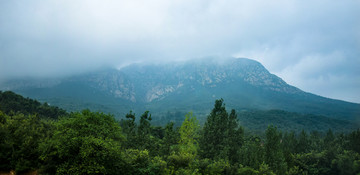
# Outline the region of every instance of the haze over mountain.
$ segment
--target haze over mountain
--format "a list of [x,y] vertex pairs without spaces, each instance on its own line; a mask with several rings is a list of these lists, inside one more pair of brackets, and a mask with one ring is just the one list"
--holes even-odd
[[[324,115],[336,119],[358,121],[360,116],[360,104],[331,99],[308,93],[288,84],[280,78],[272,74],[257,61],[243,58],[230,58],[220,62],[215,59],[205,59],[192,61],[155,64],[134,64],[118,69],[105,69],[69,77],[56,79],[13,80],[5,83],[1,86],[1,90],[12,90],[26,96],[50,103],[71,111],[87,108],[113,113],[122,117],[130,110],[140,113],[148,109],[159,120],[163,117],[169,117],[169,111],[183,113],[191,111],[204,118],[209,112],[215,99],[224,98],[228,108],[233,108],[239,111],[256,109],[265,110],[277,109],[306,114]],[[169,118],[162,119],[169,120]]]
[[127,1],[107,0],[106,2],[95,0],[59,1],[27,0],[0,1],[0,82],[14,78],[34,77],[51,78],[72,75],[94,70],[104,66],[115,66],[119,67],[136,62],[154,62],[159,63],[180,60],[188,60],[210,56],[225,57],[244,57],[254,59],[260,62],[271,72],[291,84],[303,90],[331,98],[360,103],[360,37],[359,33],[360,29],[360,1],[353,0],[331,1],[313,1],[309,0],[295,1],[281,0],[277,1],[201,0],[189,0],[173,1],[163,0],[149,1],[145,0]]

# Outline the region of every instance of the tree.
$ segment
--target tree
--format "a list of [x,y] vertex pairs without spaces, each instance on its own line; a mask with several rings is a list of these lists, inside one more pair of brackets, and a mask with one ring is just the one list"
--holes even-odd
[[343,152],[337,155],[336,159],[332,161],[332,166],[336,169],[338,174],[343,175],[359,174],[360,172],[360,155],[357,153],[353,151],[349,151],[345,150]]
[[289,133],[287,132],[285,133],[282,140],[282,148],[285,160],[290,168],[293,164],[293,155],[296,151],[297,147],[297,141],[294,130],[293,131]]
[[251,136],[251,137],[245,140],[243,145],[240,150],[240,155],[239,157],[241,158],[239,163],[245,166],[251,167],[251,168],[255,169],[259,169],[261,164],[264,162],[264,155],[265,153],[263,144],[261,139],[257,136]]
[[350,150],[352,150],[358,153],[359,155],[360,153],[360,129],[357,129],[357,130],[350,133],[347,137],[348,142],[347,143],[346,147]]
[[137,138],[137,133],[136,135],[137,130],[137,126],[135,122],[135,114],[130,111],[127,115],[126,113],[126,118],[129,119],[121,122],[121,123],[123,130],[123,132],[126,136],[127,140],[124,146],[126,147],[124,148],[136,148],[137,146],[136,140]]
[[235,163],[239,161],[239,151],[244,141],[244,131],[242,127],[239,127],[239,126],[236,113],[234,109],[232,109],[230,114],[229,117],[227,130],[227,138],[228,140],[227,145],[228,153],[228,157],[231,163]]
[[14,170],[18,173],[25,172],[31,170],[35,170],[39,168],[41,162],[39,158],[40,154],[39,146],[42,141],[50,135],[51,130],[49,122],[45,122],[35,115],[30,115],[26,116],[22,114],[18,114],[11,116],[4,115],[1,111],[0,113],[0,142],[0,149],[1,147],[0,156],[0,163],[1,161],[0,169],[5,170]]
[[190,152],[196,155],[197,153],[197,149],[198,145],[197,138],[198,140],[200,126],[196,118],[191,111],[190,113],[186,114],[185,119],[181,126],[179,131],[180,137],[179,144],[185,152]]
[[215,101],[215,105],[207,119],[203,128],[203,134],[201,138],[200,143],[201,154],[203,158],[210,158],[208,159],[220,158],[220,154],[224,155],[224,150],[226,143],[226,127],[228,120],[228,115],[225,109],[225,105],[223,105],[223,99],[220,99]]
[[196,158],[198,150],[198,144],[197,140],[199,135],[199,131],[200,127],[198,122],[196,118],[191,111],[190,113],[186,114],[185,119],[182,124],[179,130],[180,138],[177,147],[175,147],[175,149],[168,158],[169,162],[173,166],[176,171],[180,168],[187,168],[194,159]]
[[309,146],[309,150],[314,151],[319,151],[317,152],[321,151],[322,147],[322,139],[321,141],[320,133],[317,131],[313,131],[310,133]]
[[61,119],[55,123],[56,128],[53,137],[48,140],[42,147],[43,153],[42,158],[46,164],[43,171],[50,174],[118,174],[122,172],[123,162],[121,158],[121,145],[124,140],[119,124],[114,120],[113,116],[100,113],[94,113],[87,110],[83,110],[85,111],[72,113],[70,117]]
[[204,174],[213,175],[226,174],[230,174],[230,164],[229,162],[222,159],[221,159],[213,161],[211,164],[210,163],[207,167]]
[[125,161],[127,166],[125,167],[123,172],[119,172],[118,174],[134,175],[164,175],[169,174],[167,167],[167,163],[160,157],[156,156],[155,157],[151,157],[148,150],[128,149],[126,149],[123,154],[124,161]]
[[287,167],[283,153],[281,147],[282,137],[282,133],[278,132],[276,127],[273,127],[272,125],[268,127],[266,131],[265,153],[265,160],[266,162],[276,174],[285,174],[286,172]]
[[170,155],[171,151],[171,148],[179,142],[179,134],[174,128],[174,124],[172,121],[165,126],[165,130],[164,137],[162,140],[163,141],[161,154],[164,156]]
[[335,143],[335,137],[331,129],[329,129],[326,134],[325,138],[324,139],[324,146],[326,149],[332,147],[333,147],[333,146]]
[[13,168],[10,163],[12,155],[12,151],[11,146],[12,148],[11,139],[11,135],[8,129],[8,123],[9,117],[5,115],[1,110],[0,112],[0,170],[9,171]]
[[294,164],[295,166],[290,169],[289,172],[294,173],[297,171],[298,173],[305,174],[315,175],[320,174],[339,174],[335,172],[331,172],[330,166],[331,164],[331,160],[333,159],[329,159],[324,152],[319,152],[321,153],[315,152],[310,152],[308,153],[304,153],[294,154]]
[[151,126],[150,121],[152,120],[151,115],[151,113],[149,116],[149,111],[145,111],[140,118],[140,123],[137,132],[137,142],[138,148],[142,150],[151,148],[152,145],[151,140]]
[[302,130],[299,136],[299,140],[297,146],[297,153],[304,153],[308,152],[310,147],[310,143],[309,138],[307,134],[304,130]]
[[243,129],[238,127],[237,116],[234,109],[232,110],[229,116],[225,108],[225,104],[223,104],[223,99],[215,100],[215,104],[213,109],[209,116],[208,116],[203,129],[203,133],[200,142],[200,146],[201,154],[203,158],[216,159],[229,159],[234,162],[237,161],[238,155],[238,151],[241,146],[243,138]]

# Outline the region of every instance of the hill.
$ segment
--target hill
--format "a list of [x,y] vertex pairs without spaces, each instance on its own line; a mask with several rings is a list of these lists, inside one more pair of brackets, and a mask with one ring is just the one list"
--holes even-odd
[[47,118],[56,119],[60,116],[68,115],[66,114],[68,113],[64,110],[55,106],[51,106],[50,107],[48,103],[41,103],[36,100],[35,100],[28,98],[24,98],[24,97],[20,95],[10,91],[6,91],[4,92],[0,91],[0,111],[4,112],[5,114],[10,115],[18,113],[21,113],[27,115],[33,114],[37,115],[42,118]]

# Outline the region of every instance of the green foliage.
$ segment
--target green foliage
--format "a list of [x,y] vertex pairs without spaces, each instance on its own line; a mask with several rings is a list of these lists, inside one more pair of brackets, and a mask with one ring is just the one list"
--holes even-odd
[[323,144],[323,142],[321,138],[321,133],[317,131],[313,131],[310,133],[309,142],[309,147],[308,149],[310,150],[319,152],[320,151],[324,148],[321,147],[325,146]]
[[197,139],[199,136],[199,131],[200,127],[197,120],[195,116],[190,112],[185,117],[185,119],[182,124],[179,130],[180,137],[178,145],[176,145],[168,158],[169,165],[170,164],[173,168],[175,172],[180,171],[177,173],[184,173],[190,171],[191,168],[189,169],[190,166],[196,158],[198,150],[198,146]]
[[271,126],[270,125],[266,131],[265,153],[265,161],[271,168],[276,174],[285,174],[287,167],[282,149],[281,150],[282,134],[278,132],[276,127]]
[[352,150],[358,153],[359,155],[360,153],[360,129],[357,129],[357,130],[350,133],[347,137],[348,142],[347,143],[346,145],[347,149]]
[[359,174],[360,172],[360,155],[357,153],[353,151],[349,151],[345,150],[344,151],[336,156],[336,160],[335,158],[332,162],[332,167],[337,171],[339,175],[344,175]]
[[327,156],[326,152],[311,152],[307,153],[299,154],[294,155],[294,159],[295,165],[293,169],[290,171],[294,172],[295,170],[299,172],[303,172],[303,173],[312,175],[319,174],[333,174],[335,173],[331,173],[331,169],[330,165],[331,165],[330,159],[327,158]]
[[43,146],[43,153],[42,158],[47,164],[44,168],[45,172],[61,174],[115,174],[119,172],[123,166],[123,162],[121,159],[121,145],[124,140],[120,127],[111,115],[106,115],[102,113],[94,113],[87,110],[80,112],[72,113],[70,117],[66,118],[62,118],[55,124],[56,128],[53,135]]
[[260,166],[264,160],[265,152],[264,146],[260,138],[256,136],[249,137],[251,138],[246,139],[243,145],[240,150],[240,163],[243,165],[257,169],[261,168],[260,167]]
[[308,134],[303,130],[302,130],[300,134],[298,143],[296,149],[297,147],[297,152],[300,153],[305,153],[309,151],[310,145]]
[[42,161],[39,160],[40,152],[39,146],[41,142],[45,139],[49,137],[51,131],[52,131],[50,123],[40,119],[38,116],[32,115],[26,116],[22,114],[18,114],[11,116],[4,115],[0,110],[0,118],[2,122],[0,122],[0,149],[1,147],[0,156],[0,170],[9,170],[11,169],[17,172],[21,172],[38,169]]
[[297,147],[297,139],[294,131],[290,132],[291,133],[285,132],[285,133],[283,137],[281,145],[282,147],[283,153],[285,160],[287,163],[288,167],[292,167],[294,165],[293,158],[293,154],[296,153]]
[[129,120],[122,120],[121,123],[122,128],[125,135],[127,139],[127,140],[124,145],[126,149],[127,148],[136,148],[137,146],[136,140],[137,138],[137,125],[135,122],[135,114],[130,111],[127,115],[126,113],[126,118]]
[[234,109],[232,109],[230,114],[229,117],[228,125],[227,130],[227,143],[226,148],[228,151],[228,159],[229,159],[231,163],[235,163],[239,162],[239,151],[241,148],[243,144],[244,140],[244,131],[242,127],[241,126],[239,127],[237,116]]
[[238,170],[237,174],[240,175],[258,175],[259,173],[260,172],[250,167],[240,167]]
[[157,156],[153,157],[149,157],[149,152],[146,150],[131,149],[127,149],[123,154],[124,162],[125,160],[126,165],[123,170],[122,174],[137,175],[155,175],[168,174],[167,164],[162,158]]
[[216,158],[220,158],[220,154],[224,159],[224,151],[226,151],[224,148],[226,144],[226,125],[228,121],[228,115],[226,111],[225,107],[223,104],[223,99],[219,100],[216,100],[215,103],[214,107],[207,119],[207,120],[204,125],[202,138],[200,141],[201,156],[204,158],[208,158],[212,159]]
[[169,155],[167,159],[169,163],[169,165],[173,167],[173,169],[177,170],[181,168],[187,168],[191,164],[195,157],[194,154],[186,152],[181,152],[183,153],[177,152],[172,152],[171,155]]
[[7,120],[9,120],[9,117],[5,115],[1,110],[0,112],[0,170],[10,170],[11,168],[10,164],[11,152],[11,138],[12,138],[8,129],[7,130],[8,125]]
[[149,116],[149,111],[145,111],[140,118],[140,123],[137,132],[137,144],[139,149],[148,149],[152,146],[151,139],[151,126],[150,121],[152,120],[151,115],[151,113]]
[[230,164],[229,162],[222,159],[218,159],[220,160],[214,161],[206,167],[208,168],[206,169],[204,174],[212,175],[229,174],[230,170]]
[[199,132],[200,126],[195,116],[194,117],[191,111],[190,113],[186,114],[185,119],[180,128],[179,132],[180,136],[179,145],[179,150],[180,154],[185,153],[185,152],[188,153],[193,154],[195,157],[197,154],[198,144],[197,140],[199,136]]
[[127,172],[129,174],[144,174],[147,172],[147,168],[150,162],[149,153],[147,150],[128,149],[127,149],[123,154],[124,161],[130,166],[128,166],[126,167],[125,172]]
[[267,164],[263,163],[260,165],[259,174],[260,175],[275,175],[271,169]]
[[240,167],[238,170],[237,174],[242,175],[275,175],[268,165],[264,163],[263,163],[260,165],[258,170],[254,169],[251,167],[245,166],[247,167]]
[[304,175],[308,173],[306,172],[305,172],[297,166],[295,166],[291,167],[288,171],[288,175]]
[[172,147],[173,148],[177,143],[178,145],[179,139],[179,133],[175,130],[174,129],[174,123],[170,122],[165,126],[165,130],[164,137],[162,140],[163,142],[161,148],[161,154],[164,156],[170,155]]
[[216,159],[227,159],[233,162],[237,162],[238,156],[238,151],[242,144],[243,140],[243,128],[238,128],[237,117],[234,109],[231,112],[229,116],[227,112],[223,103],[223,99],[215,100],[215,104],[213,109],[204,125],[203,132],[202,136],[200,140],[200,145],[201,155],[203,158]]

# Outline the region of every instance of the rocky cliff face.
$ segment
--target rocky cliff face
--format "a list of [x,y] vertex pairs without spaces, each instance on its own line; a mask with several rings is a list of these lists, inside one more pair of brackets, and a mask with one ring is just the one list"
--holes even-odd
[[192,61],[190,62],[170,64],[156,65],[134,65],[118,70],[122,72],[130,79],[136,81],[136,85],[144,88],[138,88],[139,91],[144,91],[145,97],[138,96],[137,98],[150,102],[157,99],[161,99],[172,93],[175,93],[182,88],[189,88],[195,91],[195,88],[200,86],[208,88],[214,88],[220,85],[227,85],[231,86],[234,82],[247,84],[256,87],[289,94],[302,94],[302,91],[286,83],[278,77],[270,73],[259,63],[255,61],[247,59],[232,59],[221,63],[211,60]]

